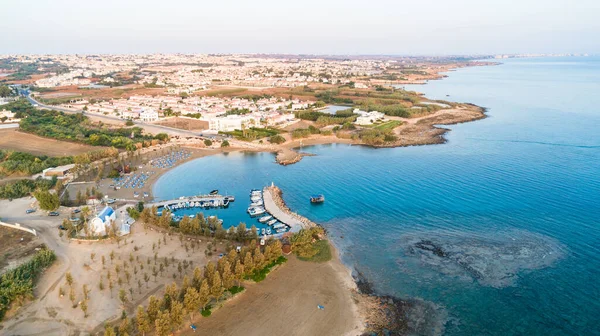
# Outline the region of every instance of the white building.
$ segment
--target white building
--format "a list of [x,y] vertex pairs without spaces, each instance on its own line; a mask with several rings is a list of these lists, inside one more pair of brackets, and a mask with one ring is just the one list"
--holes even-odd
[[145,108],[140,114],[140,119],[145,122],[150,122],[157,121],[158,119],[158,112],[151,108]]
[[111,226],[111,225],[116,219],[116,213],[111,207],[107,206],[99,213],[89,222],[90,228],[95,234],[100,235],[106,234],[106,228]]
[[246,128],[257,126],[259,122],[254,116],[250,115],[230,115],[223,117],[216,117],[209,119],[209,129],[215,131],[225,132],[229,132]]
[[353,111],[355,114],[359,114],[355,123],[358,125],[369,125],[379,121],[383,121],[385,117],[385,114],[377,111],[375,111],[367,112],[356,109]]

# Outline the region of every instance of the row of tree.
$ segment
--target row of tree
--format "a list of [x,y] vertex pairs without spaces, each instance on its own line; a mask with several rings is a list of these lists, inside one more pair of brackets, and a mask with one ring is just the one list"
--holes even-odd
[[39,173],[47,168],[70,164],[74,162],[72,156],[62,157],[37,156],[27,153],[0,149],[0,175],[23,174],[30,175]]
[[34,284],[43,270],[51,265],[56,258],[53,251],[46,249],[42,249],[36,253],[31,260],[7,272],[0,276],[0,320],[1,320],[13,301],[21,299],[32,295]]
[[[139,213],[139,219],[146,225],[151,225],[170,230],[178,231],[184,234],[199,235],[221,239],[240,241],[245,241],[258,238],[258,230],[253,224],[249,231],[245,223],[241,223],[236,227],[231,227],[227,230],[224,229],[220,221],[216,216],[204,217],[203,213],[199,213],[193,218],[185,216],[179,221],[175,221],[168,210],[163,210],[160,216],[157,213],[157,207],[145,208]],[[140,210],[138,209],[127,210],[130,214],[137,215],[135,212]]]
[[50,180],[39,177],[35,180],[25,179],[14,181],[7,182],[0,185],[0,199],[14,199],[24,197],[30,195],[33,191],[38,190],[48,190],[56,185],[57,179],[54,177]]
[[193,277],[184,276],[181,287],[174,283],[168,285],[161,300],[154,295],[150,296],[147,307],[138,306],[133,323],[123,321],[116,331],[114,326],[106,326],[105,335],[128,334],[144,334],[154,330],[158,336],[168,335],[180,328],[186,315],[190,313],[190,319],[194,318],[195,313],[202,311],[203,315],[208,315],[210,310],[209,305],[213,302],[219,302],[227,291],[234,293],[240,290],[241,281],[246,278],[252,279],[255,275],[263,273],[274,265],[282,262],[281,241],[272,239],[262,250],[253,240],[249,246],[242,248],[239,254],[233,248],[215,264],[209,261],[202,271],[199,267],[194,268]]

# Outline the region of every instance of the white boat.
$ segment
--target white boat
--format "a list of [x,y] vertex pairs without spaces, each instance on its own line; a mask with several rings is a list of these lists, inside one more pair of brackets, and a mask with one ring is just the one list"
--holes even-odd
[[267,235],[271,235],[272,232],[271,228],[267,228],[266,231]]
[[251,202],[255,202],[262,201],[262,197],[258,196],[254,196],[252,197],[251,198]]
[[252,217],[264,214],[266,212],[264,208],[260,207],[253,207],[255,208],[250,208],[249,207],[248,212]]
[[280,229],[275,230],[277,231],[275,232],[280,233],[286,232],[286,229],[282,229],[284,228]]
[[279,223],[274,225],[273,224],[273,228],[277,229],[284,228],[285,228],[285,224]]
[[277,219],[273,219],[269,221],[266,223],[270,226],[276,223],[277,223]]
[[254,202],[249,205],[252,207],[256,207],[261,206],[263,205],[263,201],[261,200]]
[[271,220],[273,217],[270,215],[266,215],[268,216],[261,217],[258,221],[261,223],[266,223],[266,222]]
[[193,218],[196,216],[192,214],[193,215],[188,215],[189,218]]
[[261,231],[261,235],[265,235],[266,231],[265,228],[262,228]]

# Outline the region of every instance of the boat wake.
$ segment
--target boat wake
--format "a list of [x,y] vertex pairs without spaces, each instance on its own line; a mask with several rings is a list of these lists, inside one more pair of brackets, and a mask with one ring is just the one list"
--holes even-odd
[[538,141],[518,140],[491,139],[477,138],[467,138],[470,140],[474,140],[492,142],[499,142],[518,143],[522,143],[535,144],[551,146],[563,147],[567,147],[584,148],[591,149],[600,148],[600,145],[581,145],[571,144],[555,143]]
[[407,259],[416,259],[423,265],[444,274],[468,280],[475,281],[481,285],[499,288],[515,285],[520,273],[544,268],[553,264],[564,255],[564,249],[561,244],[552,238],[520,230],[512,230],[504,232],[495,232],[487,234],[461,234],[445,232],[422,232],[414,234],[406,234],[400,238],[400,244]]

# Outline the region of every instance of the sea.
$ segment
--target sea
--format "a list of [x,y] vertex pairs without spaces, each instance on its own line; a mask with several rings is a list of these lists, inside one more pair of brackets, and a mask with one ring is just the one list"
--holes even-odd
[[[487,109],[487,119],[449,126],[446,144],[383,149],[335,144],[300,148],[314,154],[293,165],[279,166],[271,153],[232,153],[212,156],[185,163],[162,176],[154,186],[154,195],[161,200],[215,190],[237,196],[231,208],[212,211],[229,226],[244,222],[249,226],[258,223],[245,213],[250,190],[274,183],[282,189],[284,199],[293,210],[324,226],[340,251],[343,262],[371,282],[378,293],[396,296],[412,304],[406,315],[413,335],[600,335],[600,57],[555,57],[499,60],[500,65],[463,68],[447,73],[447,78],[405,88],[424,93],[428,98],[477,104]],[[309,196],[316,193],[325,194],[326,201],[320,205],[310,205]]]

